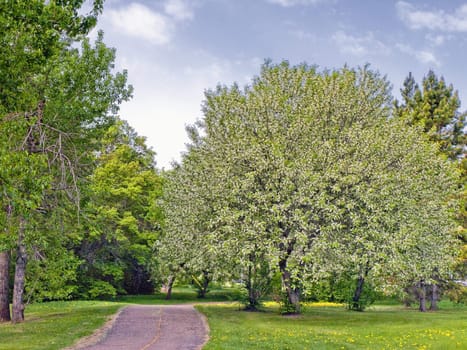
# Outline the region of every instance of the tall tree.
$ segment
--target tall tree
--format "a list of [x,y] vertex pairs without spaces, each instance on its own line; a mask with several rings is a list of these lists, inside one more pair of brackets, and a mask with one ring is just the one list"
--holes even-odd
[[[454,90],[453,86],[446,83],[443,77],[439,78],[431,69],[423,79],[421,89],[410,72],[401,89],[402,102],[395,104],[395,115],[411,125],[419,126],[432,142],[438,145],[440,152],[459,165],[461,174],[457,196],[460,200],[461,206],[465,206],[465,188],[466,184],[465,167],[467,144],[467,113],[459,112],[460,104],[458,92]],[[436,303],[439,296],[439,288],[433,279],[432,283],[425,283],[425,288],[418,288],[420,295],[428,294],[420,289],[429,288],[432,303],[431,308],[436,309]],[[458,238],[464,245],[465,252],[465,208],[460,207],[458,215],[459,228],[458,233]],[[462,274],[462,267],[467,264],[465,258],[461,255],[459,259],[458,270]],[[466,279],[465,271],[460,278]]]
[[[96,146],[99,134],[111,123],[121,101],[127,99],[132,91],[126,87],[126,74],[113,74],[114,51],[104,46],[101,35],[93,48],[83,37],[95,26],[97,16],[102,10],[102,0],[94,0],[91,12],[84,16],[79,13],[84,1],[48,1],[35,0],[29,1],[1,2],[0,7],[0,19],[1,43],[5,48],[0,55],[0,108],[1,114],[0,127],[3,135],[0,145],[3,164],[9,164],[2,175],[2,205],[5,216],[10,217],[9,246],[16,249],[16,261],[12,321],[21,322],[24,318],[24,303],[23,299],[27,258],[26,239],[29,232],[34,229],[35,218],[44,207],[49,211],[55,202],[68,198],[76,202],[79,177],[87,170],[86,157]],[[82,40],[81,51],[72,47],[73,42]],[[6,276],[8,271],[2,270],[0,276]]]
[[[457,232],[457,236],[460,241],[462,245],[461,253],[458,258],[458,262],[456,266],[456,275],[459,280],[466,281],[467,279],[467,157],[464,157],[460,163],[461,173],[461,185],[462,187],[459,195],[460,199],[460,208],[457,219],[458,217],[459,226]],[[457,292],[460,298],[457,298],[457,300],[463,300],[465,304],[467,301],[467,287],[458,285],[457,286],[459,290]]]
[[417,125],[421,126],[430,139],[439,144],[440,151],[448,156],[450,159],[455,160],[465,155],[465,149],[467,145],[467,137],[465,131],[467,124],[467,114],[459,111],[460,105],[460,101],[457,90],[456,92],[452,85],[447,85],[443,77],[439,78],[431,69],[422,81],[422,88],[419,87],[411,73],[408,76],[404,81],[401,91],[402,101],[396,103],[395,114],[400,118],[402,118],[412,125]]
[[[384,227],[405,216],[418,223],[418,232],[431,223],[418,219],[412,199],[416,194],[423,201],[430,199],[433,191],[427,191],[426,183],[441,185],[432,187],[440,199],[451,193],[452,183],[449,166],[436,156],[434,149],[423,142],[416,131],[399,122],[390,119],[390,95],[387,81],[366,67],[356,70],[345,68],[340,70],[319,72],[316,68],[305,65],[291,67],[286,61],[278,65],[264,64],[260,75],[242,91],[238,86],[223,87],[207,92],[203,119],[198,124],[198,136],[192,146],[198,154],[198,163],[205,172],[192,172],[193,181],[203,181],[213,209],[207,236],[209,244],[220,249],[231,248],[230,258],[249,257],[253,251],[262,252],[271,267],[280,273],[290,312],[300,312],[300,295],[326,265],[339,265],[339,256],[320,265],[318,257],[345,240],[360,240],[365,247],[382,243],[389,248],[381,248],[386,255],[405,232],[400,226],[388,228]],[[361,246],[349,246],[346,257],[357,256]],[[404,203],[397,216],[391,212],[399,200]],[[367,264],[375,265],[379,260],[364,261],[355,266],[364,269]],[[408,175],[416,173],[426,179],[424,184]],[[402,255],[392,254],[393,261]],[[378,266],[387,266],[384,259]],[[368,252],[367,257],[380,253]],[[189,212],[191,207],[184,207]]]
[[110,127],[104,136],[97,160],[97,166],[90,177],[83,203],[83,218],[81,228],[83,232],[77,249],[77,254],[83,262],[80,267],[80,284],[81,295],[85,297],[110,296],[120,293],[142,294],[152,292],[154,287],[151,282],[152,248],[159,235],[162,217],[157,203],[162,191],[162,180],[155,167],[154,152],[146,146],[145,139],[137,134],[126,122],[119,120],[116,124]]
[[[222,271],[226,270],[223,264],[222,254],[223,250],[219,250],[214,246],[210,245],[208,238],[212,232],[210,225],[217,202],[214,198],[214,188],[209,186],[209,180],[210,172],[208,163],[202,161],[199,151],[193,146],[184,156],[181,164],[176,165],[173,170],[166,172],[163,194],[164,222],[163,234],[157,245],[157,252],[160,263],[160,274],[166,281],[168,299],[175,278],[186,277],[194,279],[200,289],[200,296],[204,295],[208,283]],[[192,130],[191,134],[194,144],[198,135]]]

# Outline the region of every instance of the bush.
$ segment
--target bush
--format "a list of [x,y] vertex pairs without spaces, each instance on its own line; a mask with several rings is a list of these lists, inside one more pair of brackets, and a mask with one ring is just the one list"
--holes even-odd
[[117,294],[117,290],[110,283],[100,280],[94,280],[91,284],[91,288],[87,291],[88,297],[88,298],[93,299],[107,299],[114,298]]
[[279,304],[279,311],[281,315],[292,315],[297,314],[298,311],[299,311],[300,313],[303,308],[303,303],[300,303],[300,309],[298,310],[297,309],[295,305],[290,302],[287,294],[284,290],[281,294],[281,298]]
[[459,283],[453,283],[450,287],[445,293],[445,294],[451,301],[456,303],[459,304],[467,304],[467,286],[463,285]]

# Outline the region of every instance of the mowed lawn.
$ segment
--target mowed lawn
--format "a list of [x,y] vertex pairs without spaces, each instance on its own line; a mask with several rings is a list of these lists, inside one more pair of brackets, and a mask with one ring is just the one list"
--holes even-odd
[[57,350],[72,345],[80,338],[90,335],[122,307],[129,304],[149,304],[153,305],[162,304],[174,304],[200,302],[226,301],[238,299],[238,290],[234,288],[213,289],[205,299],[198,299],[195,290],[191,288],[179,288],[175,288],[171,300],[165,300],[165,294],[130,296],[120,297],[113,301],[76,301],[50,302],[31,304],[26,307],[25,316],[26,322],[14,325],[8,323],[0,324],[0,350]]
[[119,303],[98,301],[70,301],[66,302],[56,302],[32,304],[27,306],[25,314],[26,322],[19,324],[13,325],[9,323],[0,324],[0,350],[57,350],[73,344],[79,338],[92,334],[94,330],[102,326],[109,317],[117,312],[124,305]]
[[170,300],[165,300],[166,294],[162,293],[159,293],[151,295],[135,295],[121,296],[116,299],[116,301],[133,304],[160,305],[160,304],[167,305],[190,303],[215,302],[224,302],[238,300],[240,297],[240,291],[236,288],[227,288],[211,289],[204,299],[198,298],[195,289],[188,287],[175,287]]
[[[317,303],[306,306],[303,315],[292,317],[279,316],[277,304],[268,303],[262,312],[242,312],[240,304],[236,303],[198,305],[197,308],[207,316],[210,328],[210,339],[204,350],[223,349],[259,349],[398,349],[467,349],[467,306],[456,307],[449,303],[442,303],[442,309],[437,312],[420,313],[415,310],[409,310],[397,305],[374,306],[362,313],[345,311],[344,307],[325,303]],[[26,310],[26,322],[18,325],[0,324],[0,350],[57,350],[73,344],[77,339],[90,334],[127,303],[152,304],[165,304],[162,294],[150,296],[137,296],[121,298],[118,302],[94,301],[78,301],[42,303],[29,305]],[[193,290],[178,288],[174,294],[174,300],[168,303],[181,302],[200,302]],[[236,296],[235,291],[224,291],[220,290],[208,295],[207,301],[230,300]]]
[[343,306],[333,306],[318,303],[307,306],[303,315],[294,317],[279,316],[277,307],[271,304],[262,312],[250,312],[240,311],[238,305],[204,305],[196,307],[207,316],[211,331],[210,340],[204,350],[222,349],[314,349],[444,349],[467,349],[467,307],[445,306],[441,311],[422,313],[399,306],[374,306],[364,312],[352,312],[345,310]]

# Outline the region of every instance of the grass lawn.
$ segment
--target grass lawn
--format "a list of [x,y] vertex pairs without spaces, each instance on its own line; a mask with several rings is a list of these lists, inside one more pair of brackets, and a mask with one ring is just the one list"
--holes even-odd
[[9,323],[0,324],[0,350],[51,350],[62,349],[75,343],[79,338],[87,336],[105,323],[109,316],[117,312],[119,308],[129,304],[172,304],[196,302],[227,301],[238,298],[238,289],[233,289],[212,290],[205,299],[198,299],[194,288],[174,288],[171,301],[165,301],[165,294],[130,296],[120,297],[113,301],[80,301],[52,302],[32,304],[26,307],[24,323],[13,325]]
[[[278,306],[269,302],[262,312],[255,313],[240,311],[240,303],[232,304],[208,304],[196,306],[207,316],[211,330],[210,341],[203,350],[226,349],[244,350],[253,349],[314,349],[467,349],[467,307],[455,307],[448,303],[441,304],[442,310],[435,313],[422,313],[389,303],[385,305],[374,306],[362,313],[345,311],[344,307],[321,303],[307,306],[303,315],[296,317],[286,317],[278,315]],[[164,301],[165,295],[160,294],[149,296],[130,296],[119,298],[116,302],[98,301],[86,301],[54,302],[29,305],[26,310],[26,322],[16,325],[0,324],[0,350],[47,350],[62,349],[73,344],[77,339],[89,335],[121,307],[129,303],[146,304],[170,304],[188,302],[199,302],[203,300],[197,299],[195,291],[189,288],[175,288],[172,301]],[[234,289],[212,290],[204,301],[229,301],[238,297],[238,292]]]
[[238,288],[231,288],[213,289],[202,299],[198,298],[195,289],[188,287],[174,287],[171,300],[165,300],[166,294],[162,293],[158,293],[153,295],[142,295],[120,296],[116,300],[120,302],[138,304],[151,304],[156,305],[161,304],[168,305],[186,303],[196,303],[222,301],[234,301],[239,299],[240,295]]
[[298,349],[421,349],[467,349],[467,307],[458,307],[442,304],[443,309],[437,312],[421,313],[415,310],[408,310],[400,306],[388,305],[374,306],[363,312],[349,312],[341,306],[332,306],[324,304],[308,305],[303,315],[296,317],[288,317],[280,316],[276,305],[271,303],[261,312],[251,312],[239,311],[239,305],[202,305],[196,307],[207,316],[211,331],[210,340],[203,350],[226,349]]
[[0,350],[48,350],[61,349],[72,344],[79,338],[92,334],[94,330],[103,325],[110,315],[114,314],[123,305],[118,303],[97,301],[71,301],[67,302],[55,302],[35,304],[27,306],[25,313],[26,322],[19,324],[13,325],[9,323],[0,324]]

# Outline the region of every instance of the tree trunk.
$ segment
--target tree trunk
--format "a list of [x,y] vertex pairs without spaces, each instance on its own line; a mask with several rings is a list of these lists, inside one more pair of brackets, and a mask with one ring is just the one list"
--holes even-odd
[[24,242],[24,235],[25,225],[24,218],[20,218],[20,223],[18,235],[18,242],[16,264],[14,280],[13,298],[12,313],[12,322],[15,323],[24,322],[24,311],[25,307],[23,298],[24,296],[25,280],[25,276],[27,260],[27,255],[26,248]]
[[416,284],[411,285],[411,286],[404,288],[405,295],[403,300],[404,306],[408,308],[412,306],[413,302],[414,304],[418,298],[418,285]]
[[205,271],[203,271],[203,275],[200,288],[199,291],[199,298],[205,298],[207,293],[208,293],[208,287],[211,280],[210,275],[209,277],[209,272]]
[[435,311],[438,310],[438,306],[437,303],[439,299],[439,289],[437,284],[435,283],[434,283],[430,286],[431,288],[430,309],[431,311]]
[[292,287],[291,275],[287,268],[287,263],[283,259],[279,264],[282,280],[283,285],[286,291],[287,297],[287,301],[290,307],[290,310],[287,310],[287,313],[292,314],[298,314],[301,312],[300,307],[300,293],[298,289]]
[[360,298],[363,291],[364,281],[364,277],[360,276],[359,277],[357,280],[356,288],[352,300],[352,310],[363,311],[362,305],[360,303]]
[[10,313],[9,298],[9,273],[10,255],[8,251],[3,251],[5,252],[0,252],[0,323],[10,321],[11,319]]
[[426,312],[426,286],[424,282],[422,281],[420,281],[418,290],[419,304],[419,311],[424,312]]
[[141,294],[140,290],[141,288],[142,281],[143,275],[143,268],[140,266],[138,264],[135,270],[133,282],[133,289],[136,294]]
[[[10,249],[5,250],[0,252],[0,323],[10,321],[11,317],[9,297],[10,290],[9,286],[10,278],[9,280],[10,272]],[[5,209],[6,209],[6,216],[7,218],[5,235],[9,235],[10,221],[12,214],[12,208],[11,204],[8,204]]]
[[330,302],[335,302],[335,298],[334,294],[335,292],[335,282],[337,278],[337,274],[333,272],[330,279],[329,280],[329,288],[330,288],[328,300]]
[[172,295],[172,290],[175,279],[175,275],[170,275],[168,279],[167,288],[167,293],[165,298],[166,300],[170,300]]
[[253,268],[250,264],[248,267],[248,274],[247,279],[245,283],[245,288],[247,289],[248,295],[248,302],[246,306],[245,305],[245,310],[250,311],[258,311],[257,307],[259,303],[258,301],[258,297],[255,288],[253,278],[253,271],[252,273]]

